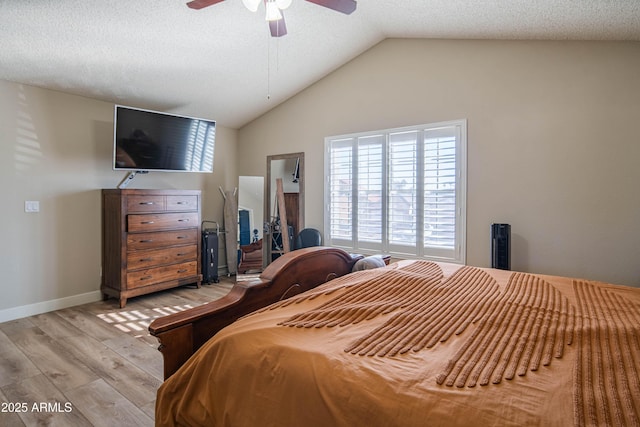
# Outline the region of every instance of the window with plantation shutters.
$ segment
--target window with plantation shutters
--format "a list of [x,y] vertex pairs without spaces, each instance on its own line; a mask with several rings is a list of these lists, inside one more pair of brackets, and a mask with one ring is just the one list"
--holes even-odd
[[325,171],[326,176],[325,195],[325,239],[330,245],[361,253],[387,253],[401,257],[418,257],[464,263],[465,259],[466,142],[466,120],[448,122],[325,138]]

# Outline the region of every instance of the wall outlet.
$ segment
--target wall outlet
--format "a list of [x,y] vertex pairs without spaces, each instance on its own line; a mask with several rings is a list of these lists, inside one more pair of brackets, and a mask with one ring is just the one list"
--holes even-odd
[[31,213],[40,211],[39,202],[40,201],[25,201],[25,212]]

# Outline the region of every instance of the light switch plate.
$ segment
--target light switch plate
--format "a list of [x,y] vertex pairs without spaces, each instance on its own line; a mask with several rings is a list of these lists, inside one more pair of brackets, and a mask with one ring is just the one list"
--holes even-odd
[[39,207],[39,201],[25,201],[25,212],[31,213],[34,212],[39,212],[40,208]]

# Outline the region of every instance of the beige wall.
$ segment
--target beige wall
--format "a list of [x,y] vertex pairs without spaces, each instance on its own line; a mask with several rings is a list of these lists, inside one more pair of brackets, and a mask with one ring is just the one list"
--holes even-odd
[[493,221],[512,224],[512,269],[581,277],[640,286],[640,259],[637,252],[640,241],[640,141],[637,134],[640,121],[640,43],[590,42],[397,40],[386,40],[239,131],[238,164],[239,174],[264,173],[266,155],[305,151],[306,225],[323,230],[323,143],[326,136],[464,118],[468,119],[467,263],[486,267],[490,264],[489,226]]
[[[2,279],[2,297],[0,301],[0,321],[37,311],[43,311],[99,298],[101,262],[101,188],[115,188],[127,173],[111,171],[113,135],[113,104],[47,90],[0,81],[0,176],[2,184],[0,212],[0,272]],[[214,174],[152,173],[137,176],[129,188],[160,188],[201,189],[203,193],[203,217],[222,220],[222,198],[217,187],[232,188],[237,186],[236,153],[237,131],[219,126],[217,131]],[[24,213],[24,203],[27,199],[40,201],[40,213]]]

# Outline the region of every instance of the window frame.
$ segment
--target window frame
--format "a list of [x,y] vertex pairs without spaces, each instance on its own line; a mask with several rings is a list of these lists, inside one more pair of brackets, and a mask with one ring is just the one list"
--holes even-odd
[[[399,259],[425,259],[462,264],[466,262],[467,137],[467,119],[455,120],[373,131],[362,132],[326,137],[324,143],[324,210],[323,215],[325,239],[328,245],[344,249],[350,252],[365,254],[385,253]],[[455,128],[455,215],[454,244],[452,249],[443,249],[426,245],[424,238],[424,220],[425,214],[424,199],[425,175],[424,166],[424,148],[425,134],[441,128],[451,128]],[[415,169],[419,169],[417,182],[413,190],[416,196],[417,216],[414,223],[416,244],[412,246],[389,243],[389,215],[385,214],[389,207],[390,141],[392,135],[417,132],[416,159]],[[377,137],[382,137],[382,180],[381,211],[382,237],[381,242],[374,242],[357,239],[358,221],[358,142],[360,138],[373,140]],[[348,151],[351,147],[351,154],[348,162],[350,169],[351,188],[350,195],[350,220],[351,238],[332,237],[330,210],[331,206],[331,153],[332,144],[339,144]]]

